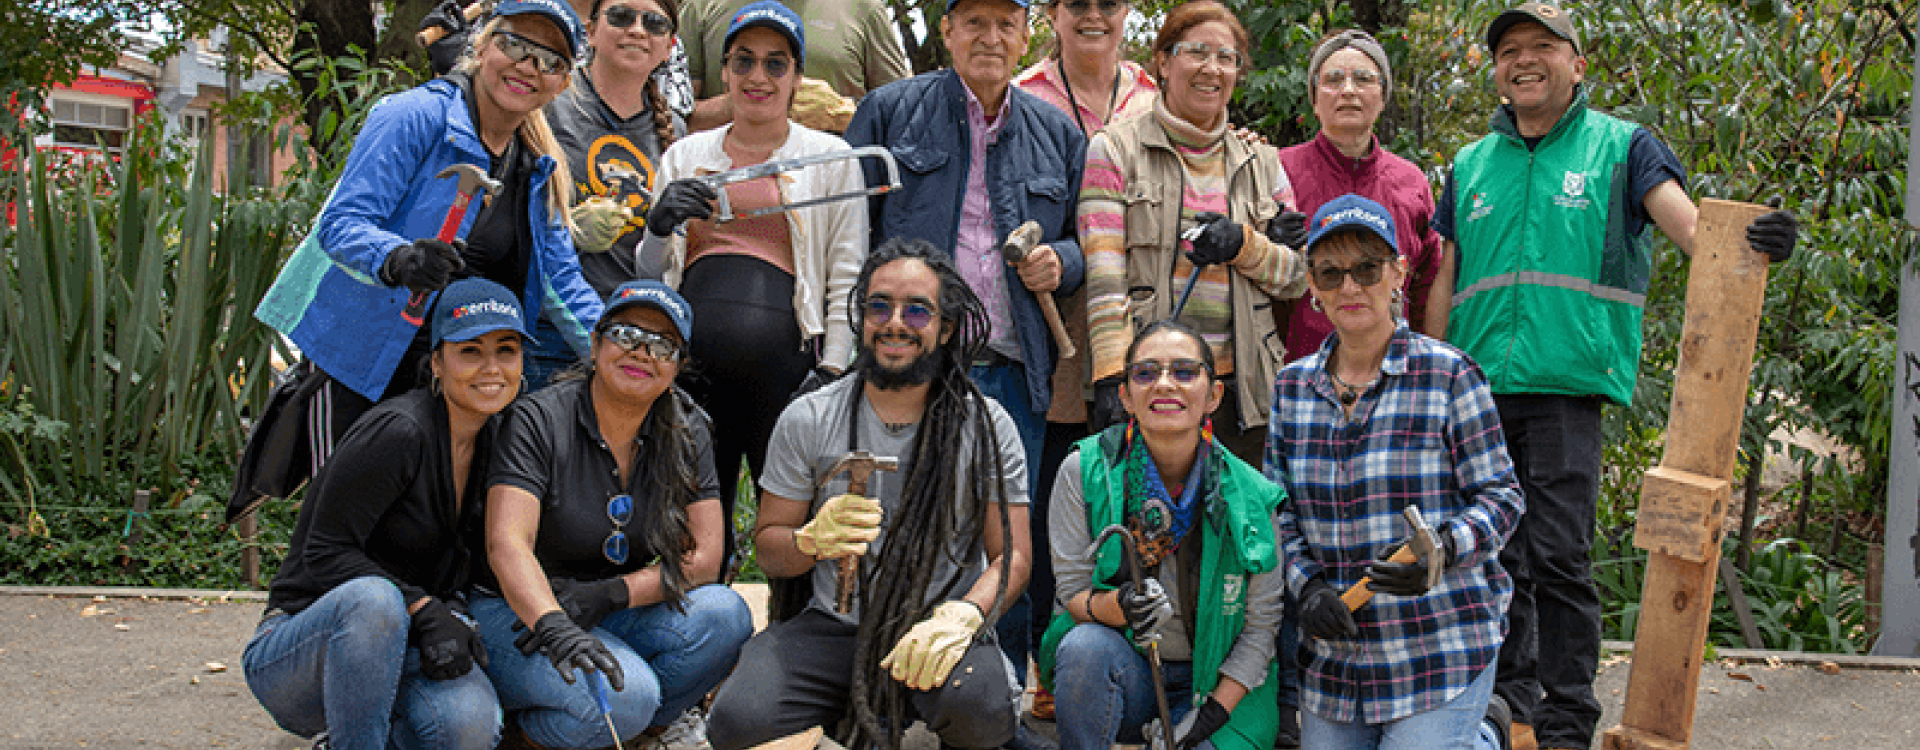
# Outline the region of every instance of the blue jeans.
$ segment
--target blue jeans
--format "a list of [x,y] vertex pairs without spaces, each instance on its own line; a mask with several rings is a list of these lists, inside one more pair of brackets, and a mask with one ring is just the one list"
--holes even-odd
[[479,668],[446,682],[427,679],[420,671],[418,650],[407,646],[410,621],[402,594],[392,582],[378,577],[360,577],[339,585],[299,613],[264,619],[244,651],[243,666],[249,688],[280,727],[305,738],[327,730],[333,747],[344,750],[433,749],[489,750],[500,737],[501,711],[491,683]]
[[538,315],[533,332],[535,340],[526,347],[523,369],[526,393],[537,391],[549,384],[554,376],[581,361],[581,357],[572,349],[556,326],[543,315]]
[[[969,371],[969,378],[983,394],[1000,403],[1015,424],[1023,450],[1029,498],[1044,494],[1051,488],[1036,487],[1033,483],[1038,468],[1045,427],[1044,412],[1033,411],[1028,395],[1025,368],[1020,363],[973,365]],[[1013,666],[1017,683],[1024,686],[1031,647],[1030,624],[1036,610],[1045,609],[1036,616],[1044,618],[1051,616],[1050,608],[1032,607],[1032,597],[1023,589],[994,626],[1003,651]],[[1042,600],[1051,603],[1051,595]]]
[[[690,591],[681,614],[662,604],[626,609],[608,616],[592,632],[618,660],[625,676],[624,690],[610,693],[613,723],[623,739],[633,737],[650,727],[666,725],[700,700],[730,673],[752,629],[751,615],[742,597],[724,585],[705,585]],[[502,709],[517,713],[518,724],[536,744],[554,748],[597,748],[611,744],[606,722],[593,696],[592,681],[577,671],[571,684],[564,680],[545,654],[523,655],[514,645],[516,616],[504,599],[487,597],[473,603],[473,612],[489,654],[488,674],[498,690]]]
[[[1149,661],[1121,632],[1098,623],[1082,623],[1073,627],[1061,640],[1055,654],[1054,689],[1058,735],[1061,750],[1108,750],[1115,743],[1144,743],[1143,725],[1159,717]],[[1172,720],[1176,723],[1192,708],[1192,662],[1167,662],[1162,669]],[[1200,750],[1214,750],[1211,740],[1201,743]]]
[[1325,750],[1500,750],[1499,739],[1493,728],[1483,720],[1495,680],[1491,664],[1459,695],[1440,707],[1382,724],[1369,724],[1357,719],[1349,723],[1338,723],[1325,719],[1310,711],[1302,710],[1301,747]]

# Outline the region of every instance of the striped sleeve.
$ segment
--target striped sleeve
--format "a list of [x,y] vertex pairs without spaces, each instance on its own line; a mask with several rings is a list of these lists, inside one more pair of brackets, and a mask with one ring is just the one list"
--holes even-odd
[[1095,135],[1089,144],[1077,211],[1079,234],[1085,259],[1088,313],[1092,358],[1092,380],[1120,375],[1129,338],[1125,320],[1126,298],[1125,176],[1110,154],[1110,141],[1104,132]]

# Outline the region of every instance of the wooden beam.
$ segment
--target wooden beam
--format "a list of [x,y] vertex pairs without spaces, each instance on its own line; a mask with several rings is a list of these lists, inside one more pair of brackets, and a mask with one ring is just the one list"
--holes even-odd
[[[1674,383],[1668,437],[1659,472],[1729,482],[1733,475],[1768,270],[1767,259],[1747,246],[1743,230],[1768,209],[1756,205],[1706,199],[1701,203],[1686,296],[1686,310]],[[1713,517],[1710,545],[1674,547],[1686,556],[1657,551],[1650,553],[1622,724],[1603,734],[1607,750],[1685,750],[1689,745],[1697,700],[1697,688],[1719,561],[1719,516]],[[1665,500],[1705,490],[1668,494]]]

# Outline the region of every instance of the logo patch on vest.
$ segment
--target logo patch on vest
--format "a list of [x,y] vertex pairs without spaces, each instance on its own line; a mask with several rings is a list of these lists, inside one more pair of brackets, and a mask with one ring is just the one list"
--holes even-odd
[[1584,197],[1587,176],[1584,172],[1569,171],[1564,173],[1562,193],[1554,197],[1555,204],[1563,208],[1578,209],[1586,209],[1590,204],[1590,200]]
[[1492,212],[1492,207],[1485,205],[1484,197],[1484,193],[1477,193],[1472,196],[1472,203],[1470,212],[1466,219],[1469,222],[1476,221],[1486,216]]
[[1244,599],[1246,576],[1236,574],[1227,574],[1222,576],[1221,613],[1222,617],[1230,617],[1238,615],[1244,609]]

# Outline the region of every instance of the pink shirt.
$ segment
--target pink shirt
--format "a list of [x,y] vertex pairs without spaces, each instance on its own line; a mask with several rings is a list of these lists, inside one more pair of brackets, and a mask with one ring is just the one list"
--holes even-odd
[[1017,332],[1012,321],[1006,262],[1000,255],[997,234],[992,221],[991,207],[984,174],[987,148],[997,139],[1011,96],[1003,95],[1000,109],[990,121],[985,114],[984,106],[970,88],[962,85],[967,94],[967,115],[970,134],[968,175],[955,246],[955,262],[962,277],[982,301],[990,324],[988,347],[1015,361],[1021,361]]
[[[1113,109],[1104,120],[1090,107],[1096,102],[1080,101],[1076,119],[1089,137],[1109,123],[1150,112],[1157,100],[1157,85],[1139,64],[1123,60],[1120,64],[1120,72],[1113,98]],[[1071,116],[1076,116],[1074,100],[1069,94],[1058,60],[1048,58],[1015,75],[1012,83]]]

